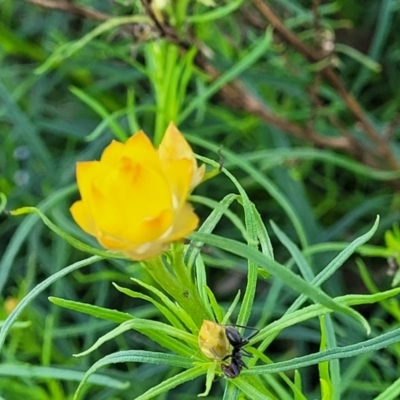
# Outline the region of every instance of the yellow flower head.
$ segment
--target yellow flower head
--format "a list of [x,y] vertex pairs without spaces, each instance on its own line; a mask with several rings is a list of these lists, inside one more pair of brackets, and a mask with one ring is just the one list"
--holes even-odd
[[114,141],[105,149],[99,161],[77,162],[77,182],[82,199],[73,204],[70,210],[75,221],[83,230],[96,238],[102,246],[110,250],[121,252],[130,258],[136,260],[148,259],[165,251],[171,242],[182,238],[194,230],[198,224],[198,218],[186,200],[191,190],[202,181],[205,166],[198,167],[191,148],[175,125],[171,122],[157,151],[144,132],[140,131],[128,139],[126,143]]
[[206,357],[212,360],[221,361],[228,353],[229,347],[230,345],[226,333],[225,327],[214,322],[208,320],[204,320],[199,332],[198,339],[199,348]]

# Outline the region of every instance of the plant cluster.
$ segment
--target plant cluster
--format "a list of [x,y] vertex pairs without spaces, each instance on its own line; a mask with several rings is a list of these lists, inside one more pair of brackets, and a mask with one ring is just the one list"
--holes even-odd
[[400,16],[398,2],[372,0],[367,8],[362,0],[247,0],[154,0],[102,2],[70,0],[2,0],[0,18],[0,95],[2,106],[0,116],[0,398],[41,400],[92,399],[189,399],[201,396],[213,399],[396,399],[400,397],[399,360],[400,318],[398,294],[400,252],[399,207],[399,147],[398,38],[395,28]]

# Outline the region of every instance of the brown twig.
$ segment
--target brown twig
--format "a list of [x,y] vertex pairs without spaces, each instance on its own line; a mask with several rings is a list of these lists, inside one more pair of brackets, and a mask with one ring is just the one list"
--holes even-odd
[[111,16],[97,11],[90,8],[86,7],[79,6],[70,2],[66,0],[53,1],[47,0],[26,0],[29,2],[36,5],[46,8],[63,11],[71,14],[91,19],[105,21],[112,17]]
[[[352,113],[355,119],[359,121],[368,137],[377,147],[376,150],[384,161],[393,169],[399,169],[400,165],[391,150],[388,144],[374,128],[365,115],[361,107],[357,101],[346,89],[344,84],[331,67],[329,66],[321,70],[321,74],[337,92],[341,97],[348,108]],[[306,57],[309,61],[314,63],[320,61],[324,58],[324,54],[310,48],[300,40],[299,40],[295,34],[286,28],[282,22],[274,13],[268,5],[261,0],[251,0],[255,6],[264,17],[275,29],[277,33],[281,38]]]
[[[252,96],[238,80],[235,80],[221,88],[220,94],[224,101],[232,107],[241,109],[249,113],[257,116],[267,123],[275,126],[297,137],[315,144],[322,147],[332,148],[345,151],[349,153],[353,153],[354,147],[351,139],[346,137],[329,137],[321,135],[309,129],[304,128],[277,115],[268,110],[265,105]],[[214,79],[218,78],[220,74],[213,66],[205,61],[203,57],[196,57],[196,63]]]
[[[267,123],[275,126],[297,137],[311,142],[323,147],[338,149],[351,153],[354,149],[354,145],[350,139],[345,137],[336,137],[336,138],[324,136],[295,124],[273,113],[266,108],[265,105],[251,95],[239,81],[236,79],[221,88],[219,94],[225,103],[231,107],[241,109],[251,114],[256,115]],[[220,72],[210,64],[203,53],[200,50],[195,57],[195,64],[204,71],[214,80],[220,76]],[[188,44],[180,40],[176,33],[171,34],[173,28],[168,25],[169,29],[165,29],[164,26],[160,27],[163,36],[167,39],[181,46],[184,51],[188,48]],[[153,21],[156,17],[149,7],[148,0],[141,0],[147,14]],[[157,28],[160,24],[160,21],[154,22]],[[162,24],[167,24],[164,20]]]
[[397,114],[389,125],[388,125],[383,134],[383,137],[387,140],[391,139],[397,129],[399,128],[400,124],[400,114]]
[[[322,147],[340,150],[344,151],[356,158],[363,161],[368,165],[376,167],[379,163],[376,159],[367,159],[363,153],[367,153],[362,145],[353,137],[341,130],[343,136],[337,137],[330,137],[320,134],[314,130],[312,126],[303,127],[277,115],[266,108],[264,104],[257,99],[236,79],[221,88],[219,93],[226,104],[234,108],[238,108],[259,117],[268,124],[273,125],[294,136],[310,142]],[[392,169],[398,169],[399,165],[385,139],[378,134],[366,118],[362,109],[354,97],[348,92],[340,79],[331,68],[327,67],[320,71],[321,76],[325,78],[339,94],[353,114],[363,127],[371,141],[375,143],[378,150],[380,160],[387,163]],[[303,55],[311,62],[321,61],[326,55],[325,51],[318,52],[310,48],[297,38],[297,36],[286,28],[281,21],[270,9],[267,5],[260,0],[251,0],[263,16],[275,29],[282,38]],[[48,8],[57,9],[87,18],[102,20],[108,20],[110,16],[85,7],[75,5],[66,0],[55,1],[45,0],[26,0],[31,3]],[[150,0],[141,0],[143,6],[159,35],[176,44],[185,52],[192,44],[186,40],[179,38],[173,27],[166,21],[158,19],[152,9]],[[196,65],[204,71],[214,80],[220,76],[220,72],[211,65],[203,53],[199,51],[195,59]]]
[[155,26],[159,33],[160,37],[167,38],[168,40],[184,50],[188,50],[191,46],[187,41],[180,38],[175,30],[168,22],[169,21],[162,20],[158,18],[152,7],[152,0],[140,0],[145,11],[148,16],[153,22]]

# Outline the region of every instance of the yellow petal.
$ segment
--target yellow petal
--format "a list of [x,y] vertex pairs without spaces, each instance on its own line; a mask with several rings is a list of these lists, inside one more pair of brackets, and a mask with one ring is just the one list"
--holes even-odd
[[86,232],[91,235],[96,236],[96,226],[95,222],[90,214],[87,210],[82,200],[76,202],[70,207],[70,211],[76,223]]
[[149,138],[148,138],[143,131],[140,131],[134,135],[130,137],[124,145],[122,156],[131,160],[136,163],[145,165],[152,169],[161,171],[161,164],[157,152]]
[[134,243],[144,243],[151,239],[156,239],[165,232],[172,223],[173,218],[171,193],[168,183],[163,176],[156,171],[134,163],[127,159],[123,159],[118,169],[114,170],[103,179],[99,178],[93,182],[92,197],[93,201],[91,205],[93,216],[100,230],[109,235],[123,238]]
[[203,164],[199,169],[192,149],[184,137],[172,121],[170,122],[159,148],[158,151],[160,159],[163,165],[167,164],[174,160],[185,159],[189,160],[192,164],[192,175],[190,189],[192,189],[202,181],[205,171],[205,167]]
[[100,161],[82,162],[77,164],[77,180],[82,200],[75,203],[71,208],[71,213],[78,224],[87,232],[96,237],[100,244],[110,250],[122,252],[132,259],[141,260],[157,255],[167,249],[171,241],[180,239],[195,229],[198,224],[198,218],[189,205],[185,203],[193,182],[201,179],[203,168],[198,168],[190,146],[172,123],[158,153],[147,136],[141,131],[129,138],[125,144],[114,141],[104,150]]
[[173,208],[176,209],[180,208],[187,198],[189,193],[192,178],[193,170],[193,165],[191,161],[187,159],[183,159],[179,160],[172,160],[168,162],[164,162],[163,167],[166,177],[170,186],[173,197]]
[[191,206],[187,203],[180,209],[178,214],[176,214],[173,226],[171,232],[167,237],[167,241],[171,242],[182,238],[186,236],[192,232],[197,228],[199,222],[199,218],[194,212]]
[[139,261],[146,260],[156,256],[167,250],[169,246],[169,244],[154,242],[153,243],[149,243],[133,249],[123,252],[126,256],[134,260]]
[[[191,183],[190,188],[190,190],[194,189],[196,186],[202,182],[205,172],[205,165],[203,164],[198,168],[196,168],[196,169],[193,174]],[[196,166],[197,167],[197,163]]]
[[102,154],[100,161],[102,163],[108,164],[109,166],[113,166],[117,165],[120,160],[121,159],[124,147],[124,144],[117,141],[113,140],[105,149]]
[[218,324],[212,321],[204,320],[199,332],[198,341],[199,347],[203,354],[210,359],[215,360],[221,360],[228,354],[229,346],[229,342],[226,335],[225,327]]
[[158,150],[159,155],[162,162],[166,160],[173,159],[177,160],[178,159],[186,158],[190,160],[194,160],[193,152],[190,146],[184,137],[181,133],[177,128],[173,122],[170,122]]
[[171,227],[174,215],[172,210],[167,209],[162,211],[157,215],[140,220],[136,220],[134,224],[130,224],[124,232],[123,230],[123,237],[133,243],[140,245],[149,242],[158,240],[166,231]]
[[137,164],[127,161],[119,170],[117,185],[115,185],[114,194],[121,199],[121,207],[130,210],[130,215],[134,218],[151,218],[157,216],[163,209],[172,209],[172,195],[169,184],[162,171],[160,171],[149,168],[147,164]]
[[[89,202],[92,194],[92,186],[93,182],[99,177],[107,175],[109,171],[105,165],[97,161],[90,161],[88,162],[78,162],[76,170],[77,182],[81,197],[84,202]],[[87,208],[89,203],[87,203],[86,206]]]
[[123,252],[132,247],[133,246],[138,246],[135,244],[133,244],[119,237],[116,237],[106,233],[99,231],[97,234],[97,239],[102,246],[110,250],[114,251]]
[[97,237],[100,244],[104,247],[110,250],[124,253],[129,258],[140,261],[153,257],[160,254],[164,251],[169,247],[169,243],[165,243],[154,241],[149,242],[140,244],[137,244],[101,233]]
[[125,210],[121,210],[117,207],[116,203],[112,201],[94,184],[92,185],[91,202],[90,206],[92,215],[98,230],[109,235],[119,237],[121,232],[124,228],[126,221]]

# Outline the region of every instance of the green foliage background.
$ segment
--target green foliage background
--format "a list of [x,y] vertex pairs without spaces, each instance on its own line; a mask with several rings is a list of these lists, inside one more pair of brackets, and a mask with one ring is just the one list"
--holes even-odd
[[[390,289],[394,278],[388,275],[398,256],[400,241],[398,230],[385,234],[399,219],[399,168],[384,151],[384,146],[399,164],[400,38],[398,34],[400,1],[392,0],[354,0],[316,1],[285,0],[265,1],[295,36],[318,54],[322,45],[335,47],[317,62],[311,62],[277,32],[252,1],[174,1],[159,11],[165,24],[176,32],[162,36],[139,1],[73,1],[75,13],[46,8],[29,1],[0,0],[0,191],[7,196],[7,210],[36,205],[59,227],[80,240],[96,245],[72,221],[67,208],[77,196],[74,173],[76,161],[96,159],[112,138],[122,140],[141,128],[158,143],[169,120],[174,120],[199,154],[216,160],[236,176],[255,205],[270,234],[276,261],[292,267],[293,259],[278,232],[283,232],[308,256],[316,274],[351,241],[370,230],[378,214],[381,221],[372,239],[358,250],[359,259],[351,258],[322,287],[332,297],[353,293],[377,293]],[[26,307],[1,350],[0,395],[5,399],[71,399],[86,370],[100,358],[114,351],[130,349],[164,351],[145,336],[133,331],[104,344],[86,357],[72,358],[114,327],[112,323],[49,304],[48,295],[132,313],[139,318],[160,319],[157,309],[140,299],[132,299],[115,290],[112,281],[126,287],[132,286],[131,276],[151,283],[151,278],[137,265],[118,260],[103,260],[55,282]],[[11,307],[47,277],[83,258],[83,253],[73,248],[41,223],[37,215],[11,217],[3,213],[0,217],[0,319],[6,319]],[[399,345],[393,345],[384,350],[364,354],[341,361],[343,399],[375,399],[398,379]],[[106,399],[132,399],[181,370],[177,368],[124,362],[96,376],[87,398]],[[219,302],[227,309],[239,289],[245,290],[247,265],[244,259],[208,245],[203,251],[210,286]],[[321,338],[317,319],[283,330],[268,349],[268,357],[279,362],[319,350]],[[271,281],[265,277],[259,282],[250,325],[266,326],[283,314],[295,298],[292,292],[281,291],[274,300]],[[396,298],[357,309],[370,321],[373,336],[397,327],[400,314]],[[192,198],[203,221],[210,213],[203,197],[219,201],[237,188],[221,173],[201,185]],[[366,135],[366,129],[321,71],[331,67],[360,105],[364,116],[381,138],[381,145]],[[339,318],[336,330],[340,347],[366,340],[365,332],[348,319]],[[321,398],[317,366],[299,369],[305,398]],[[188,399],[204,391],[204,379],[196,379],[156,398]],[[213,232],[227,238],[240,239],[240,233],[228,219],[222,219]],[[263,106],[275,119],[254,110],[245,94]],[[222,398],[223,379],[215,383],[209,398]],[[88,18],[88,9],[97,11],[108,18]],[[181,48],[187,38],[201,50]],[[241,206],[233,203],[231,210],[243,219]],[[295,134],[296,130],[318,133],[304,137]],[[384,398],[398,398],[395,389]],[[342,139],[347,146],[338,147],[336,139]],[[280,227],[272,230],[270,220]]]

